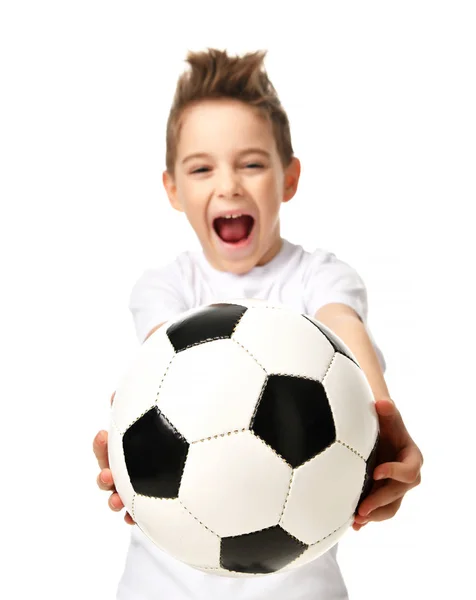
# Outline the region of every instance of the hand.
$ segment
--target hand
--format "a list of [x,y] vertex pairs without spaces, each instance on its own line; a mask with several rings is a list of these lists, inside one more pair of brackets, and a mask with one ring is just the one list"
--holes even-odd
[[[95,437],[93,443],[93,450],[101,470],[97,478],[97,484],[101,490],[112,491],[108,501],[109,506],[112,510],[117,512],[121,511],[124,505],[115,489],[112,473],[109,467],[108,454],[108,432],[101,429]],[[127,511],[124,517],[125,522],[134,526],[134,521]],[[111,398],[111,405],[115,394],[115,391]]]
[[399,509],[405,494],[421,483],[421,468],[423,464],[423,457],[421,452],[410,436],[404,424],[400,413],[391,399],[376,401],[376,408],[379,420],[380,438],[377,450],[377,466],[373,473],[374,483],[370,493],[362,502],[359,507],[353,525],[354,530],[358,531],[370,521],[382,521],[393,517]]

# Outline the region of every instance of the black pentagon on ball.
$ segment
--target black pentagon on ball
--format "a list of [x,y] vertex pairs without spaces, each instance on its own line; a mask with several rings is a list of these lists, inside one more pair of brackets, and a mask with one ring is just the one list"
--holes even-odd
[[123,448],[126,466],[131,483],[136,493],[151,497],[166,498],[177,498],[181,479],[189,447],[188,441],[177,431],[157,408],[153,407],[130,426],[123,436]]
[[301,315],[316,327],[328,340],[333,347],[335,352],[337,352],[347,357],[358,366],[359,366],[355,359],[351,355],[346,347],[342,343],[340,339],[331,331],[328,329],[324,329],[319,322],[313,319],[306,315]]
[[222,304],[214,304],[206,306],[191,314],[175,322],[167,328],[167,334],[172,345],[177,353],[198,344],[217,339],[225,339],[230,338],[237,325],[248,308],[241,305],[224,303]]
[[373,477],[373,473],[377,465],[377,452],[379,441],[379,435],[377,435],[377,438],[373,448],[366,462],[366,470],[364,482],[361,494],[354,514],[357,514],[359,506],[364,499],[369,495],[373,485],[374,480]]
[[288,565],[306,550],[308,546],[290,535],[279,526],[276,526],[246,534],[230,537],[221,538],[220,561],[220,566],[226,570],[243,573],[264,574],[272,573]]
[[320,453],[336,441],[336,431],[332,413],[325,390],[322,384],[318,381],[295,376],[281,375],[270,375],[267,380],[250,425],[250,429],[270,446],[294,468],[298,466]]

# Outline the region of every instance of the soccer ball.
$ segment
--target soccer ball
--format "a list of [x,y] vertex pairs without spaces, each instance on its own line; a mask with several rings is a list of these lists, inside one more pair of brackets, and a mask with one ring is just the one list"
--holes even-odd
[[311,561],[330,549],[352,524],[357,507],[370,490],[378,440],[378,420],[370,385],[352,353],[337,336],[320,322],[287,308],[256,301],[238,300],[192,309],[165,324],[145,341],[116,391],[112,407],[109,435],[109,460],[116,488],[126,508],[143,532],[161,549],[190,566],[215,574],[230,576],[254,576],[296,568]]

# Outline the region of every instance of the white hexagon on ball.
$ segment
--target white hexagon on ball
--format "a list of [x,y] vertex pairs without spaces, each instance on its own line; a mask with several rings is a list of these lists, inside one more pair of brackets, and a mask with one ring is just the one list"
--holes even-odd
[[279,571],[281,572],[288,571],[309,563],[329,551],[335,552],[337,551],[336,544],[343,536],[352,524],[354,520],[353,516],[337,529],[306,549],[300,556],[284,568]]
[[190,445],[179,492],[179,499],[193,515],[220,537],[241,535],[276,525],[280,518],[288,491],[292,470],[272,449],[249,431],[222,436]]
[[375,407],[374,395],[367,379],[363,371],[344,355],[336,353],[331,366],[322,383],[326,392],[333,415],[336,429],[336,438],[351,447],[367,461],[371,452],[378,434],[378,417]]
[[266,374],[250,355],[229,339],[219,339],[197,345],[177,354],[174,358],[161,387],[157,403],[159,409],[188,441],[192,442],[236,430],[248,428],[266,379]]
[[147,412],[156,402],[165,374],[175,354],[175,350],[163,329],[159,329],[141,346],[135,355],[131,365],[117,386],[112,406],[112,417],[119,431],[123,433],[141,416]]
[[332,532],[340,528],[354,512],[362,491],[366,468],[365,461],[343,445],[336,442],[320,454],[298,468],[294,472],[289,494],[280,524],[288,532],[299,540],[307,544],[314,544],[325,538]]
[[176,558],[190,565],[203,568],[219,568],[220,550],[220,538],[198,521],[181,503],[178,499],[162,499],[137,495],[134,504],[135,516],[143,532],[153,541],[159,541],[162,548]]
[[232,339],[245,348],[263,367],[268,374],[278,374],[282,373],[288,375],[306,377],[320,381],[324,376],[331,362],[334,352],[332,345],[316,326],[299,314],[289,310],[262,308],[257,307],[249,310],[245,313],[233,333]]

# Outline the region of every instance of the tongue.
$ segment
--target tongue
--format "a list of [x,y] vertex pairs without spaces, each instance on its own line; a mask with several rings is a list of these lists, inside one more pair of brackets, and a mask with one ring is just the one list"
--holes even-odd
[[230,243],[236,243],[247,237],[251,219],[249,216],[242,216],[240,217],[231,219],[219,218],[216,221],[216,231],[223,241]]

